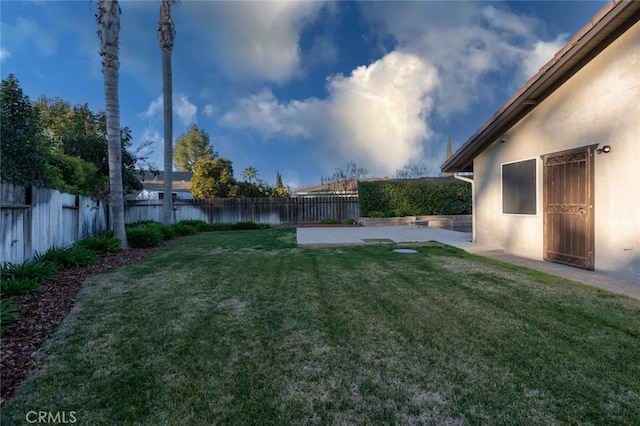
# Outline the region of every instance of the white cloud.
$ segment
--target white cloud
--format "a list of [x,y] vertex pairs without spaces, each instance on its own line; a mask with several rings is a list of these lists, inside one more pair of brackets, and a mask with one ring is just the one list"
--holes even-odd
[[224,114],[220,122],[229,127],[242,128],[244,127],[258,129],[268,135],[280,134],[290,137],[309,137],[313,134],[309,126],[309,120],[315,105],[323,105],[320,101],[313,99],[308,99],[304,101],[292,101],[288,103],[280,103],[269,90],[263,90],[262,92],[240,99],[234,109]]
[[0,47],[0,62],[3,61],[8,58],[11,57],[11,53],[7,50],[3,48]]
[[194,104],[190,102],[187,96],[183,94],[177,94],[174,98],[173,105],[173,109],[174,113],[178,116],[182,123],[186,126],[194,122],[196,117],[197,112],[197,108]]
[[301,29],[316,17],[323,6],[323,2],[315,2],[303,0],[296,1],[258,2],[191,2],[185,10],[193,24],[201,29],[205,36],[196,42],[204,43],[203,48],[208,53],[211,63],[222,68],[231,78],[247,78],[282,83],[295,76],[300,70],[300,53],[299,42]]
[[163,95],[160,95],[150,103],[147,109],[141,115],[142,118],[150,119],[155,117],[162,113],[163,109]]
[[[173,111],[185,126],[194,122],[197,114],[197,106],[190,102],[187,96],[181,93],[178,93],[173,95]],[[139,115],[143,118],[148,119],[159,117],[163,114],[163,95],[160,95],[152,101],[144,112]]]
[[328,81],[329,97],[323,100],[312,98],[301,101],[279,102],[270,91],[266,90],[239,101],[234,110],[228,112],[221,118],[221,124],[238,128],[252,128],[270,136],[302,137],[317,142],[316,150],[327,170],[352,160],[369,169],[372,175],[389,175],[409,161],[422,155],[424,141],[431,135],[426,119],[433,106],[432,90],[437,86],[437,70],[415,55],[401,52],[393,52],[368,66],[357,67],[349,76],[335,76]]
[[412,52],[432,64],[439,70],[441,78],[437,91],[437,113],[445,118],[456,112],[465,111],[470,105],[496,96],[495,88],[491,89],[490,79],[496,74],[513,76],[509,87],[497,88],[506,92],[501,96],[506,96],[525,81],[525,73],[529,78],[531,69],[547,61],[549,51],[559,48],[564,38],[560,37],[552,42],[544,42],[537,37],[537,31],[542,24],[536,18],[516,14],[503,5],[494,4],[488,5],[477,2],[408,2],[399,7],[391,2],[365,2],[361,7],[368,20],[379,28],[381,38],[392,37],[397,43],[397,48]]
[[212,105],[210,104],[206,104],[203,109],[204,114],[208,117],[212,117],[215,113],[216,112],[216,108]]
[[535,75],[541,67],[547,63],[568,41],[568,37],[566,34],[562,34],[554,40],[550,42],[540,41],[542,40],[537,41],[533,49],[530,50],[524,59],[523,68],[524,78],[528,79]]

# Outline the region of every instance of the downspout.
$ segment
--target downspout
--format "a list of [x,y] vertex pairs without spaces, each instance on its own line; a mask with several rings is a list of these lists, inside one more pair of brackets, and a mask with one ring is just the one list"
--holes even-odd
[[476,200],[474,180],[460,175],[458,173],[454,173],[453,176],[454,178],[471,184],[472,196],[472,242],[475,243],[477,242],[476,235]]

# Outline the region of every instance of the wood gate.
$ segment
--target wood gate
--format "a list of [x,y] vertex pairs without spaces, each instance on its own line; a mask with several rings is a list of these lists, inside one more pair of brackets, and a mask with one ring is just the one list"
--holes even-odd
[[594,145],[572,150],[550,154],[543,156],[544,168],[544,259],[550,261],[561,263],[592,270],[594,266],[594,252],[593,187]]

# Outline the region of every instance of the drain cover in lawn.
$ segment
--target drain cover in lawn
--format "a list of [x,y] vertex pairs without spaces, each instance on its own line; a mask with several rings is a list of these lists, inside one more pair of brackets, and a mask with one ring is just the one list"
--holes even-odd
[[393,243],[394,241],[390,239],[386,239],[382,238],[380,239],[361,239],[366,243]]
[[411,249],[406,249],[400,248],[398,249],[394,249],[393,252],[403,254],[416,254],[419,253],[415,250]]

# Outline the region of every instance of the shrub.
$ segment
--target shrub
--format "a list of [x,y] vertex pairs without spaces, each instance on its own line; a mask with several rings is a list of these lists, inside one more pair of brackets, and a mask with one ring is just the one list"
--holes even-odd
[[448,215],[471,214],[471,187],[468,183],[449,179],[440,180],[409,180],[359,182],[358,186],[360,209],[363,216],[377,217],[378,212],[387,212],[395,216],[436,215]]
[[76,246],[79,247],[91,250],[97,253],[102,254],[111,253],[120,251],[120,239],[112,236],[111,237],[103,236],[96,236],[81,240],[76,243]]
[[198,232],[197,228],[186,223],[181,222],[174,225],[172,226],[173,230],[177,236],[186,236],[195,234]]
[[176,237],[178,234],[175,229],[174,226],[170,226],[161,224],[153,223],[155,224],[150,224],[150,226],[154,226],[158,228],[163,235],[163,239],[166,241],[170,240]]
[[342,223],[346,225],[353,225],[357,224],[357,221],[355,219],[351,218],[347,218],[343,220]]
[[9,298],[6,300],[2,300],[0,303],[0,333],[2,328],[5,324],[18,321],[19,317],[18,312],[18,307],[12,303],[13,299]]
[[97,236],[102,237],[114,237],[114,232],[111,230],[106,230],[97,234]]
[[164,236],[162,232],[158,227],[150,223],[146,224],[137,225],[127,230],[127,239],[130,247],[135,248],[146,248],[159,246],[164,239]]
[[207,222],[200,220],[185,220],[178,222],[177,226],[178,225],[187,225],[192,227],[198,232],[205,232],[209,230]]
[[228,231],[232,230],[232,224],[228,223],[212,223],[207,225],[207,230],[212,232],[219,231]]
[[66,249],[55,247],[51,248],[41,256],[38,259],[46,263],[47,262],[57,265],[62,268],[78,267],[91,265],[96,263],[98,256],[96,252],[87,248],[78,246],[74,246]]
[[242,222],[238,222],[231,225],[231,229],[234,230],[250,230],[265,229],[262,225],[251,221],[244,221]]
[[178,235],[176,231],[172,225],[166,225],[156,222],[149,222],[143,225],[145,226],[152,227],[160,231],[165,241],[170,240],[174,238]]
[[135,229],[139,227],[152,228],[157,229],[162,235],[164,240],[171,240],[177,235],[172,225],[165,225],[155,221],[148,220],[146,221],[138,221],[126,225],[127,236],[130,230]]
[[321,224],[336,224],[337,222],[338,221],[332,218],[325,218],[320,221]]
[[381,218],[386,217],[386,214],[384,212],[378,211],[373,211],[368,214],[368,217],[375,218]]
[[21,264],[14,264],[7,261],[0,269],[0,276],[6,279],[12,278],[16,280],[31,280],[40,283],[55,279],[55,273],[58,268],[56,264],[44,262],[37,260],[35,261],[26,261]]
[[32,279],[20,278],[22,279],[17,279],[13,277],[8,277],[2,276],[0,279],[0,290],[2,295],[11,296],[36,292],[40,290],[40,286],[39,283]]
[[155,221],[149,220],[145,220],[141,221],[138,221],[127,224],[124,226],[128,229],[135,228],[135,227],[147,225],[151,224],[155,224],[160,225],[160,223]]

